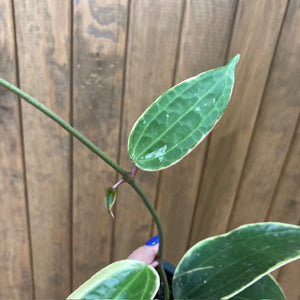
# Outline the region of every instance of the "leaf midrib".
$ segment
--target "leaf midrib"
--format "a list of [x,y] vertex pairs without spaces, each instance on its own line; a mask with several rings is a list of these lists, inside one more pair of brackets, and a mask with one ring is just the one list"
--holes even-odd
[[[222,115],[222,112],[219,117],[215,122],[211,129],[206,133],[205,133],[199,141],[193,146],[180,158],[173,162],[174,163],[178,162],[179,161],[183,158],[192,150],[200,144],[203,140],[211,131],[214,127],[215,125],[220,119]],[[202,118],[202,122],[194,129],[192,130],[191,134],[186,137],[180,141],[177,145],[175,145],[172,147],[167,151],[165,152],[167,153],[171,151],[180,144],[182,143],[194,133],[204,121],[210,114],[214,109],[213,107],[206,116],[207,117]],[[158,158],[157,157],[153,157],[146,160],[148,162]],[[225,86],[227,85],[228,76],[227,75]],[[224,94],[224,89],[221,96],[221,98]]]
[[[228,75],[228,71],[222,75],[206,92],[193,106],[191,106],[189,110],[188,110],[182,115],[165,131],[160,135],[159,134],[158,138],[149,145],[148,146],[143,152],[144,153],[146,153],[148,149],[152,147],[160,138],[166,134],[176,125],[191,111],[192,111],[195,106],[214,88],[220,81],[224,77],[227,75]],[[141,156],[140,156],[136,159],[141,159]],[[137,144],[137,142],[135,147],[136,149]],[[146,154],[142,154],[144,155]],[[152,120],[153,122],[153,119]]]
[[135,276],[131,279],[129,283],[124,286],[122,290],[120,290],[115,296],[114,294],[114,298],[116,298],[124,292],[124,290],[128,289],[128,287],[132,285],[137,277],[142,273],[143,273],[144,269],[142,269],[138,271]]
[[[148,124],[152,122],[161,112],[162,111],[166,109],[171,105],[173,101],[171,101],[166,104],[168,105],[163,106],[161,110],[160,110],[155,114],[154,115],[148,122]],[[133,150],[132,148],[132,153],[135,152],[137,146],[140,140],[147,128],[148,127],[145,127],[140,134],[140,135],[136,142],[135,143]],[[215,69],[204,72],[201,73],[196,76],[195,75],[195,79],[200,76],[205,74],[211,72],[218,70],[220,70],[226,67],[227,66],[224,66],[217,69]],[[184,93],[189,89],[191,88],[190,86],[188,87],[182,91],[181,92],[178,96],[183,94]],[[163,95],[161,95],[153,104],[159,100]],[[178,84],[179,85],[186,81],[184,81]],[[140,117],[140,119],[138,121],[142,119]],[[147,111],[146,109],[145,114]],[[150,108],[149,106],[148,110]],[[171,87],[170,89],[172,89]]]

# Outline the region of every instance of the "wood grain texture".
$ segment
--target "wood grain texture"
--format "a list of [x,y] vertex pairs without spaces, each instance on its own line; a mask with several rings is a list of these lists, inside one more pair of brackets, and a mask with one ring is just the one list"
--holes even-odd
[[267,220],[268,221],[288,222],[296,225],[300,216],[300,184],[299,186],[300,178],[300,159],[299,161],[300,153],[300,120],[298,119],[297,125],[283,169],[277,186],[274,195],[270,209],[268,213]]
[[234,208],[229,225],[229,230],[246,223],[256,222],[265,220],[274,192],[277,183],[289,148],[298,116],[300,105],[299,101],[300,97],[299,83],[300,73],[299,56],[300,58],[300,39],[295,39],[300,25],[300,4],[298,1],[298,10],[295,2],[291,2],[288,9],[268,82],[265,90],[248,153],[235,202]]
[[[7,90],[0,88],[0,196],[0,235],[1,239],[0,248],[0,300],[9,299],[15,300],[28,299],[32,299],[33,293],[30,254],[30,248],[27,227],[25,188],[22,154],[21,127],[19,116],[19,106],[17,97]],[[16,68],[14,40],[13,15],[11,3],[7,1],[0,0],[0,26],[1,30],[0,39],[0,76],[16,84]]]
[[228,57],[234,56],[238,52],[242,55],[236,71],[236,82],[231,101],[227,110],[211,137],[203,180],[200,189],[191,236],[190,244],[209,236],[225,232],[233,202],[236,194],[248,147],[267,77],[274,50],[287,3],[286,1],[239,1]]
[[[36,299],[56,299],[63,298],[69,293],[70,287],[70,167],[70,137],[64,130],[34,108],[23,102],[22,104],[24,129],[25,151],[30,222],[31,228]],[[69,117],[69,58],[70,6],[69,2],[49,1],[16,1],[15,5],[20,79],[21,88],[33,95],[52,110],[68,121]]]
[[[162,93],[172,85],[172,80],[176,57],[176,50],[179,33],[181,12],[183,1],[164,0],[155,1],[155,5],[150,1],[138,1],[135,0],[131,2],[131,7],[129,25],[129,36],[127,54],[126,77],[122,130],[121,151],[121,165],[126,168],[130,169],[133,167],[129,159],[127,151],[127,142],[129,134],[134,123],[143,111]],[[126,257],[134,248],[146,242],[150,235],[151,229],[151,217],[141,201],[131,189],[127,186],[121,186],[119,189],[119,198],[117,202],[116,224],[115,231],[113,255],[114,260]],[[145,172],[137,175],[137,179],[151,200],[154,200],[156,193],[156,185],[158,173],[153,173]]]
[[[279,181],[275,191],[271,206],[266,220],[269,221],[285,222],[286,223],[299,224],[300,210],[300,187],[299,183],[300,181],[300,159],[299,161],[300,153],[300,118],[298,118],[298,122],[292,140],[282,172],[281,172]],[[287,296],[287,299],[300,299],[300,289],[295,283],[299,281],[300,271],[299,265],[300,261],[296,262],[293,262],[283,268],[276,271],[275,273]]]
[[[120,1],[86,1],[76,2],[74,8],[74,59],[73,63],[74,81],[73,87],[74,95],[74,126],[91,140],[113,159],[117,161],[119,140],[120,114],[122,95],[122,82],[126,36],[127,14],[127,0]],[[105,209],[104,200],[107,189],[115,183],[116,175],[114,171],[78,141],[74,140],[73,170],[74,178],[74,215],[73,238],[73,255],[74,289],[97,271],[109,263],[110,259],[113,221]]]
[[[221,1],[187,1],[186,6],[181,38],[176,78],[175,79],[176,83],[210,69],[222,66],[225,60],[226,55],[227,45],[231,31],[236,1]],[[207,142],[204,142],[181,162],[174,166],[163,171],[161,177],[157,208],[162,220],[166,236],[166,247],[165,256],[167,260],[176,265],[185,252],[188,240],[189,232],[193,217],[194,208],[197,196],[198,186],[201,177],[203,164]]]
[[[299,21],[300,5],[298,0],[222,0],[97,0],[77,1],[0,0],[0,75],[15,84],[18,71],[13,48],[17,43],[21,88],[33,95],[65,119],[73,121],[74,126],[128,170],[133,167],[127,155],[127,139],[133,124],[139,116],[158,96],[175,83],[202,71],[220,66],[239,51],[242,57],[237,67],[236,84],[229,108],[208,139],[180,163],[160,173],[138,172],[137,179],[158,209],[166,232],[166,245],[165,258],[175,264],[184,252],[188,240],[190,245],[207,236],[220,233],[241,223],[260,220],[299,223],[300,208],[299,191],[299,56]],[[104,209],[104,197],[106,189],[115,183],[118,175],[76,140],[72,143],[69,135],[35,109],[22,102],[25,150],[24,167],[22,156],[21,125],[17,98],[0,88],[0,299],[64,299],[69,292],[113,259],[125,258],[133,249],[142,244],[155,232],[150,215],[135,193],[126,184],[119,187],[115,224]],[[299,263],[294,262],[276,273],[289,299],[299,300]],[[16,14],[16,42],[13,30],[13,7]],[[25,173],[28,181],[28,207],[26,203]],[[32,241],[33,265],[30,260],[30,237]],[[26,212],[31,220],[29,229]],[[36,288],[34,292],[32,278]]]

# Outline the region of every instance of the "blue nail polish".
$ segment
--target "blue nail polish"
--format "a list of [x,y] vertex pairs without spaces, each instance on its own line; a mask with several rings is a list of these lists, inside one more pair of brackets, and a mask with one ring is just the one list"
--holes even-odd
[[153,237],[145,243],[145,245],[150,246],[154,246],[154,245],[159,243],[159,237],[158,235]]

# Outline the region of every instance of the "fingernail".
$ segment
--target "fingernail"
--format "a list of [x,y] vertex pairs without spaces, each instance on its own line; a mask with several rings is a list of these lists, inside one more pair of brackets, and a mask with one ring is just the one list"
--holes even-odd
[[153,237],[145,243],[145,245],[150,246],[154,246],[154,245],[159,243],[159,236],[157,235]]

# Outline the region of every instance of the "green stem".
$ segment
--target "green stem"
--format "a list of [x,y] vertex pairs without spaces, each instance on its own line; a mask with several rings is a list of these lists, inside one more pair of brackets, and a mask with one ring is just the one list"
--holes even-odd
[[48,108],[42,104],[33,97],[23,91],[0,77],[0,84],[11,91],[19,96],[52,119],[75,137],[92,151],[123,176],[124,176],[128,173],[123,169],[115,162],[108,156],[103,152],[93,143],[84,136],[67,122],[60,117]]
[[137,193],[141,198],[144,203],[152,216],[156,224],[158,231],[160,241],[159,246],[158,259],[160,263],[159,266],[159,272],[161,276],[164,286],[165,299],[169,299],[169,289],[167,280],[165,272],[162,266],[162,258],[164,243],[164,237],[161,223],[158,215],[152,205],[150,201],[144,192],[135,181],[128,172],[123,169],[119,165],[103,152],[93,143],[68,123],[52,111],[38,101],[33,97],[23,91],[0,77],[0,85],[6,88],[25,100],[39,110],[52,119],[71,134],[71,135],[75,137],[82,143],[114,169],[120,174]]
[[158,253],[157,258],[159,262],[159,272],[163,283],[164,291],[164,295],[165,299],[169,299],[170,298],[169,293],[169,287],[165,271],[164,270],[162,263],[164,244],[164,236],[161,222],[159,217],[156,211],[152,205],[151,202],[147,196],[142,189],[131,176],[129,177],[124,178],[127,183],[134,189],[143,201],[146,207],[147,207],[153,218],[157,228],[159,237],[159,249]]

